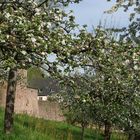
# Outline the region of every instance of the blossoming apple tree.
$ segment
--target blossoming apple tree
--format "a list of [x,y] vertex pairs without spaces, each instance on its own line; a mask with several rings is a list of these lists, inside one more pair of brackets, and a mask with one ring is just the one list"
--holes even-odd
[[52,63],[47,59],[48,55],[52,53],[59,57],[63,57],[68,53],[67,48],[70,48],[72,45],[72,40],[70,32],[75,28],[74,17],[66,13],[59,7],[64,6],[68,6],[69,3],[77,3],[81,0],[56,0],[52,1],[48,0],[42,0],[38,1],[34,0],[1,0],[0,3],[0,54],[1,52],[0,58],[2,65],[5,70],[9,70],[8,84],[7,88],[6,107],[5,112],[4,129],[6,133],[10,133],[12,129],[13,121],[14,104],[16,87],[17,77],[17,69],[26,69],[33,65],[40,67],[43,63],[49,72],[54,70],[50,69],[57,64]]

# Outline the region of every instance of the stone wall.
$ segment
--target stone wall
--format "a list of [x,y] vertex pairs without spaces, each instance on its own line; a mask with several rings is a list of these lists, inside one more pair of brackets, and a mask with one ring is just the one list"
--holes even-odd
[[40,115],[38,114],[39,112],[37,97],[37,90],[33,89],[30,89],[26,87],[22,88],[21,87],[19,84],[17,87],[16,95],[15,104],[15,112],[18,113],[24,113],[35,116],[36,116]]
[[63,117],[62,110],[60,108],[59,103],[55,101],[51,101],[47,100],[48,101],[38,101],[39,107],[39,117],[50,120],[62,121],[65,120],[64,115]]
[[5,105],[6,93],[5,95],[6,89],[7,87],[5,83],[4,83],[0,85],[0,106],[5,107]]
[[[15,104],[15,113],[26,113],[30,115],[37,116],[38,116],[39,111],[38,107],[37,94],[38,94],[37,90],[33,89],[27,88],[27,71],[25,70],[18,70],[18,80],[16,89]],[[6,94],[7,84],[5,81],[2,85],[0,85],[1,89],[0,87],[0,105],[3,107],[5,107],[6,98]]]
[[[26,113],[30,115],[37,116],[38,116],[39,111],[38,107],[37,94],[37,90],[26,88],[28,87],[22,86],[19,84],[17,86],[15,100],[15,113]],[[0,105],[3,107],[5,107],[6,97],[6,90],[7,86],[5,82],[4,85],[1,87],[0,92]]]
[[[37,96],[38,98],[38,91],[34,89],[29,88],[28,89],[26,80],[27,74],[28,73],[24,70],[19,70],[18,73],[20,76],[21,80],[18,80],[17,86],[16,88],[15,105],[15,113],[26,113],[26,114],[50,120],[55,120],[60,121],[64,120],[64,118],[62,114],[62,112],[58,103],[57,102],[49,101],[38,101]],[[6,98],[6,94],[7,84],[5,81],[3,85],[0,85],[0,106],[5,107]]]

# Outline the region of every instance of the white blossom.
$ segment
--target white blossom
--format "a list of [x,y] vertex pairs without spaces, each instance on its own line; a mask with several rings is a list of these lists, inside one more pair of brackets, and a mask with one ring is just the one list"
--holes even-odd
[[137,64],[136,66],[135,64],[134,69],[137,70],[139,69]]
[[25,63],[22,63],[22,66],[25,66]]
[[105,53],[105,49],[102,49],[101,52],[104,53]]
[[28,61],[31,62],[32,62],[32,59],[28,58]]
[[40,11],[42,11],[38,8],[35,8],[36,15],[40,15]]
[[47,54],[44,52],[41,53],[43,56]]
[[1,43],[5,43],[5,40],[1,40]]
[[75,95],[74,99],[75,98],[76,99],[80,99],[80,96],[79,95]]
[[84,98],[82,102],[85,103],[86,101]]
[[130,61],[127,59],[125,62],[126,65],[128,65]]
[[61,16],[55,15],[54,17],[56,21],[60,21],[61,20]]
[[27,53],[27,52],[23,50],[23,51],[20,52],[24,55],[28,54]]
[[21,45],[21,48],[25,48],[26,46],[25,45]]
[[37,40],[33,37],[31,37],[31,40],[34,44],[36,41]]
[[8,13],[6,13],[5,16],[7,18],[9,18],[11,15]]
[[6,38],[9,39],[9,35],[6,35]]
[[47,28],[50,28],[51,27],[51,23],[49,22],[47,22]]
[[62,45],[66,45],[66,44],[65,40],[62,40],[61,44],[62,42]]

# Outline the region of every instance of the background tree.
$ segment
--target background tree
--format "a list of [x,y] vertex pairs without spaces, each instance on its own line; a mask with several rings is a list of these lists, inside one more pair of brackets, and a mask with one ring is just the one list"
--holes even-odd
[[[91,114],[90,117],[95,122],[105,126],[104,137],[105,140],[109,140],[111,135],[111,126],[120,128],[121,121],[125,119],[132,123],[135,127],[137,121],[132,118],[135,116],[139,117],[138,113],[139,111],[137,102],[139,99],[139,86],[138,82],[139,76],[139,63],[138,65],[139,57],[138,58],[139,50],[139,46],[133,47],[133,43],[119,40],[118,41],[113,38],[110,38],[110,35],[104,30],[97,28],[95,35],[90,34],[84,31],[83,31],[78,35],[81,39],[83,44],[81,46],[84,44],[86,51],[85,50],[77,55],[77,56],[73,58],[73,63],[77,63],[78,68],[84,69],[84,73],[88,75],[88,79],[84,78],[83,83],[77,82],[80,84],[74,88],[78,89],[76,90],[81,89],[82,96],[85,89],[87,94],[87,95],[91,110],[90,109],[90,114],[92,113],[92,117]],[[121,129],[126,129],[128,123],[121,125]],[[129,127],[129,130],[133,131],[132,127]],[[69,97],[73,96],[70,93]],[[128,121],[123,121],[126,122]],[[135,129],[136,131],[136,126]]]
[[60,104],[63,111],[63,113],[66,118],[67,122],[71,124],[80,125],[81,127],[81,140],[84,140],[84,136],[85,128],[89,125],[91,120],[90,115],[90,105],[88,99],[89,101],[87,94],[88,96],[88,91],[87,89],[88,87],[84,80],[84,76],[83,76],[80,74],[75,74],[72,76],[68,76],[67,78],[67,82],[65,82],[64,94],[63,92],[61,95],[63,100],[62,100],[61,104]]
[[[133,72],[133,76],[135,77],[133,80],[133,88],[130,90],[136,91],[134,95],[137,96],[136,99],[137,100],[139,100],[139,88],[138,83],[139,75],[138,73],[139,69],[139,64],[137,60],[139,60],[139,56],[138,58],[139,53],[140,39],[139,40],[140,34],[140,22],[139,18],[140,6],[140,1],[138,0],[117,0],[115,5],[108,11],[110,13],[115,12],[121,7],[123,7],[125,12],[127,12],[131,7],[131,13],[129,18],[130,20],[129,26],[128,27],[124,27],[121,31],[121,39],[124,40],[134,43],[133,44],[131,48],[130,46],[131,54],[133,49],[134,53],[133,51],[133,58],[131,60],[133,60],[133,65],[135,65]],[[131,109],[133,108],[133,111],[129,111],[130,114],[127,116],[132,116],[128,119],[130,122],[128,123],[130,127],[134,127],[134,123],[136,127],[138,123],[137,120],[137,118],[134,114],[139,114],[138,104],[136,103],[137,105],[133,107],[131,105]],[[132,137],[132,139],[140,139],[140,135],[138,135],[139,132],[132,132],[137,134],[132,134],[137,136]],[[137,130],[135,129],[132,131],[136,131]],[[133,48],[134,46],[136,47],[135,49]],[[136,113],[134,113],[134,109],[135,111]],[[131,140],[131,136],[129,136],[130,138]],[[133,117],[133,115],[135,116],[136,117]],[[134,118],[136,118],[135,119],[131,119]],[[129,123],[131,122],[131,125]],[[132,65],[132,61],[131,62]],[[138,126],[137,128],[139,128]]]

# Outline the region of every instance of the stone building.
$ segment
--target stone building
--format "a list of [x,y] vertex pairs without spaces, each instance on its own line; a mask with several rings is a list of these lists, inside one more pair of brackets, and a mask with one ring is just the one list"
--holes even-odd
[[53,100],[48,100],[48,97],[57,93],[59,93],[60,89],[60,87],[58,83],[59,83],[58,80],[54,79],[50,77],[43,79],[36,78],[38,79],[33,79],[28,83],[28,87],[38,90],[38,99],[39,113],[39,117],[45,118],[51,120],[55,120],[60,121],[64,120],[64,116],[62,114],[62,110],[61,110],[58,102]]
[[48,96],[58,93],[59,93],[60,89],[59,87],[58,80],[56,80],[50,77],[43,79],[40,78],[39,80],[39,78],[30,80],[28,83],[28,87],[30,87],[30,88],[38,90],[38,100],[43,101],[47,101]]
[[[27,87],[26,76],[27,78],[27,72],[24,70],[19,70],[18,73],[19,76],[20,74],[20,80],[18,80],[16,89],[15,104],[15,113],[26,113],[30,115],[37,116],[39,115],[38,102],[37,100],[38,92],[36,89],[32,89]],[[5,107],[6,98],[6,94],[7,84],[8,83],[4,82],[1,84],[0,93],[0,105],[3,107]]]
[[[27,71],[23,70],[19,70],[17,74],[21,76],[20,77],[17,83],[16,93],[15,100],[15,113],[25,113],[29,115],[46,119],[51,120],[55,120],[60,121],[64,120],[64,118],[62,114],[62,112],[58,103],[59,102],[46,100],[45,101],[41,100],[37,100],[41,98],[39,97],[46,98],[47,98],[47,96],[52,94],[58,91],[58,87],[57,82],[52,79],[53,78],[41,79],[37,79],[30,82],[31,83],[27,85]],[[6,92],[7,86],[6,82],[5,82],[0,85],[0,106],[5,107],[6,97]]]

